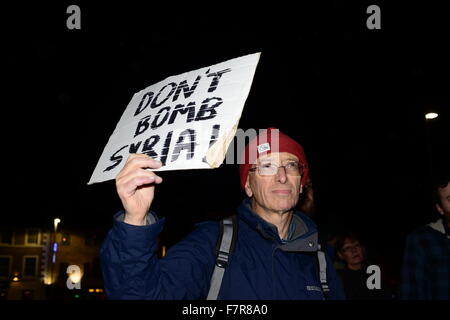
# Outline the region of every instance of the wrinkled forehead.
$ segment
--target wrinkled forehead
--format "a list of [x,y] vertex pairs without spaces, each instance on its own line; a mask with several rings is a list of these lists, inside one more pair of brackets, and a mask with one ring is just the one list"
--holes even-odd
[[283,163],[281,162],[292,161],[296,161],[298,162],[299,160],[297,156],[288,152],[274,152],[276,153],[271,153],[260,156],[256,161],[256,163],[270,162]]

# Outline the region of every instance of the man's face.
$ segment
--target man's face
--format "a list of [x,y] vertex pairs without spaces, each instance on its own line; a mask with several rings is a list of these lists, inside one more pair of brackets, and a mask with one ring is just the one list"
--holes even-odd
[[439,212],[441,214],[447,218],[447,221],[450,221],[450,183],[448,183],[446,187],[437,189],[439,193],[440,199],[440,203],[436,205]]
[[[301,176],[290,175],[286,173],[285,168],[278,168],[276,175],[261,175],[257,170],[249,172],[245,188],[247,195],[252,198],[252,204],[254,211],[259,212],[259,210],[270,211],[279,213],[283,213],[292,210],[298,202],[300,191],[300,184]],[[298,163],[299,159],[293,154],[285,152],[273,153],[258,158],[256,166],[263,166],[269,163],[283,166],[290,162],[294,161]]]
[[346,262],[347,265],[355,265],[360,264],[364,262],[364,255],[363,248],[360,243],[359,241],[352,239],[347,238],[344,243],[341,250],[338,253],[339,257]]

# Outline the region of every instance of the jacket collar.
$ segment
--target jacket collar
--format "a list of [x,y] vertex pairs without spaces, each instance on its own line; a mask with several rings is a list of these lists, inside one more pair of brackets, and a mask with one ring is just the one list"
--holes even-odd
[[449,234],[447,225],[442,217],[436,221],[428,224],[428,226],[437,231],[443,234],[448,238],[450,239],[450,234]]
[[277,244],[277,247],[284,251],[307,252],[318,251],[318,234],[317,229],[313,221],[308,217],[298,211],[294,212],[290,227],[294,226],[290,237],[287,242],[283,244],[278,234],[276,226],[266,221],[254,212],[252,211],[250,198],[246,198],[241,204],[238,209],[238,217],[245,222],[248,226],[256,231],[264,238],[272,241]]

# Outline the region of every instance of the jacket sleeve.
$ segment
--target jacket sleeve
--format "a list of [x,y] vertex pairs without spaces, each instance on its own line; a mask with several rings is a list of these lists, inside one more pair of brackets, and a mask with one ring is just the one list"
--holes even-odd
[[425,261],[425,254],[423,244],[421,246],[419,234],[412,233],[407,237],[405,250],[403,260],[402,270],[401,279],[402,277],[400,292],[400,298],[406,300],[425,299],[424,293],[426,292],[424,287]]
[[157,220],[154,224],[142,226],[129,225],[117,219],[121,212],[115,216],[113,227],[107,235],[102,245],[100,254],[106,293],[110,299],[201,299],[206,297],[208,291],[215,260],[215,245],[219,227],[213,223],[204,223],[177,244],[171,247],[164,258],[160,259],[156,256],[158,234],[162,231],[165,219]]

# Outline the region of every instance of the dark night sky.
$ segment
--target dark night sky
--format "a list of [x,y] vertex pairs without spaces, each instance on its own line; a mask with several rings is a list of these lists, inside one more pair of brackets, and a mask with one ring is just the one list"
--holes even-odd
[[[6,35],[2,40],[7,79],[3,109],[2,141],[6,159],[3,172],[6,201],[13,204],[2,219],[6,225],[51,225],[54,216],[60,216],[66,225],[91,225],[105,230],[110,227],[112,215],[121,208],[113,181],[87,186],[88,181],[102,151],[126,106],[134,93],[167,77],[259,51],[262,55],[240,123],[240,129],[274,126],[298,140],[305,148],[311,166],[317,207],[316,221],[324,228],[353,227],[362,233],[373,250],[386,252],[397,260],[401,253],[405,235],[414,228],[437,217],[431,207],[430,180],[449,163],[449,31],[444,9],[423,4],[402,6],[382,5],[382,30],[366,29],[366,5],[339,4],[335,1],[325,5],[265,8],[257,12],[230,8],[223,13],[211,8],[200,14],[127,4],[94,5],[80,1],[82,30],[66,29],[66,7],[74,2],[55,5],[20,5],[5,11]],[[198,170],[160,173],[165,180],[157,191],[155,210],[168,219],[164,238],[169,245],[187,232],[193,222],[233,212],[245,194],[239,189],[237,165],[225,165],[215,170]],[[440,117],[426,125],[423,115],[428,110],[438,110]]]

